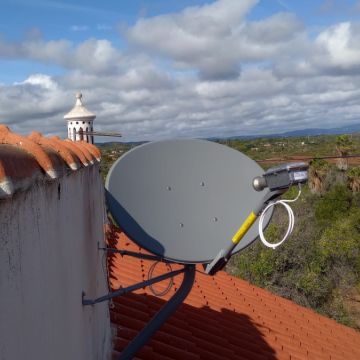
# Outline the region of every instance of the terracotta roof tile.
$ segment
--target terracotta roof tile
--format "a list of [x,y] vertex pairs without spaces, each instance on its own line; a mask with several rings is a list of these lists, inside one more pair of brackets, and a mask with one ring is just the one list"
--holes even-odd
[[[199,265],[193,290],[173,316],[167,321],[138,355],[137,359],[159,359],[165,356],[166,359],[251,359],[360,359],[360,334],[354,330],[341,325],[310,310],[297,305],[288,300],[256,287],[243,280],[232,277],[225,272],[221,272],[212,277],[201,273],[202,269]],[[162,298],[154,296],[148,287],[115,299],[110,310],[112,323],[117,329],[117,339],[114,345],[117,355],[174,293],[181,283],[181,277],[174,277],[174,287]],[[124,287],[147,278],[151,262],[130,257],[111,254],[109,258],[109,275],[111,287],[116,290],[120,285]],[[128,250],[147,253],[131,242],[123,233],[117,231],[112,226],[107,233],[109,245]],[[156,266],[155,275],[166,271],[166,266]],[[168,280],[155,286],[157,291],[165,288]],[[179,268],[179,265],[172,265],[173,269]]]
[[33,181],[43,176],[42,170],[33,156],[14,146],[8,145],[0,145],[0,198],[10,197],[16,190],[25,189],[31,185]]
[[0,144],[5,144],[14,145],[22,149],[28,153],[34,156],[38,163],[48,175],[52,178],[56,178],[57,176],[56,172],[51,161],[49,157],[45,152],[39,145],[23,136],[13,133],[10,130],[7,126],[0,125]]
[[95,145],[88,143],[84,141],[80,141],[79,143],[84,145],[93,156],[95,157],[97,161],[100,161],[101,157],[101,152]]
[[74,145],[78,147],[83,153],[87,160],[90,164],[93,164],[96,159],[89,150],[85,144],[85,142],[73,142],[73,141],[68,139],[67,141],[72,141]]
[[37,132],[33,132],[27,137],[31,140],[39,145],[55,150],[62,158],[72,170],[77,170],[78,166],[74,157],[71,153],[67,148],[68,147],[64,146],[62,141],[57,141],[54,139],[49,139],[43,136],[42,135],[41,133]]
[[76,155],[84,166],[88,166],[89,164],[89,162],[83,151],[83,149],[76,145],[74,144],[76,143],[68,139],[64,141],[64,146],[68,147],[72,152],[76,154]]
[[88,158],[92,163],[100,160],[100,152],[94,145],[82,143],[79,145],[75,145],[56,137],[48,138],[37,132],[33,132],[27,137],[14,133],[6,126],[0,124],[0,198],[11,197],[16,191],[28,189],[36,180],[42,178],[51,180],[58,177],[67,171],[71,171],[78,170],[82,164],[89,164]]
[[0,193],[0,197],[9,196],[13,193],[13,185],[11,180],[7,174],[4,166],[2,162],[0,162],[0,188],[1,192]]

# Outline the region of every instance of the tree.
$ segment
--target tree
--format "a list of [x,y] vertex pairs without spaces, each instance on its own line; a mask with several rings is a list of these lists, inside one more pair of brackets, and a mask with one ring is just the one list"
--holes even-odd
[[349,169],[346,174],[347,174],[347,182],[348,186],[352,192],[359,192],[360,190],[360,167],[356,167]]
[[325,188],[325,180],[329,167],[328,163],[326,161],[319,159],[315,159],[310,162],[309,173],[309,180],[308,182],[310,190],[314,193],[316,193],[320,194],[324,192]]
[[[345,135],[339,135],[336,139],[336,150],[339,156],[343,157],[348,155],[352,152],[354,147],[351,139],[349,135],[343,134]],[[346,170],[348,167],[348,162],[347,158],[339,158],[337,162],[337,165],[340,170]]]

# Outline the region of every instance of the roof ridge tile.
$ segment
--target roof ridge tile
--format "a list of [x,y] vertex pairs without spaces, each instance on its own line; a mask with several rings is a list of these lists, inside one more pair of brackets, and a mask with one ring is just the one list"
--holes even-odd
[[37,132],[33,132],[27,137],[31,140],[39,145],[44,146],[46,146],[56,151],[72,170],[76,170],[78,169],[78,165],[77,165],[73,155],[70,152],[60,141],[56,141],[54,138],[50,139],[43,136],[41,133]]
[[36,181],[46,174],[51,179],[55,179],[63,175],[65,168],[74,171],[79,169],[82,165],[87,166],[95,160],[99,162],[101,155],[100,150],[91,144],[82,143],[78,145],[74,144],[55,136],[49,138],[44,136],[39,132],[33,132],[27,136],[20,135],[11,131],[6,125],[0,124],[0,199],[10,197],[17,191],[27,189]]
[[83,141],[79,141],[79,143],[85,146],[88,150],[95,158],[98,162],[101,160],[101,151],[94,145],[90,143]]
[[86,155],[83,147],[76,144],[76,142],[69,139],[67,139],[63,142],[68,146],[69,146],[72,151],[76,154],[82,163],[85,167],[89,166],[91,164],[92,158],[87,151]]
[[12,133],[10,129],[6,126],[0,124],[0,144],[14,145],[22,149],[31,155],[34,156],[40,166],[50,177],[54,179],[58,176],[50,158],[41,147],[41,146],[37,144],[29,139],[16,133]]

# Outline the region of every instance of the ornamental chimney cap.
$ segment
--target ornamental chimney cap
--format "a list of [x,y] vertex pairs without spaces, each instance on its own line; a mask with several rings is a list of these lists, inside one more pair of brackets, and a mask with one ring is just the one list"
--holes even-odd
[[70,120],[77,119],[81,119],[94,120],[96,116],[96,115],[85,108],[82,102],[82,93],[78,91],[75,95],[76,97],[76,101],[75,105],[71,111],[67,113],[64,117],[64,119]]

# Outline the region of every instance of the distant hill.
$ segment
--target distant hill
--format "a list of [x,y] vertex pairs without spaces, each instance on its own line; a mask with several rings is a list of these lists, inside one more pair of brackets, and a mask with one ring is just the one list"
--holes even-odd
[[[252,135],[225,137],[212,137],[206,139],[213,141],[227,139],[231,140],[242,139],[270,138],[295,137],[309,136],[328,135],[348,134],[358,132],[360,132],[360,122],[359,124],[351,125],[340,127],[327,129],[321,128],[313,128],[305,129],[290,131],[282,133]],[[104,143],[96,143],[97,146],[102,147],[112,146],[121,142],[106,142]],[[140,141],[136,142],[125,142],[121,143],[130,146],[137,146],[145,143],[148,141]]]
[[123,144],[131,147],[132,146],[136,146],[141,145],[149,141],[128,142],[118,142],[112,141],[114,142],[107,142],[99,143],[95,143],[96,146],[101,147],[111,147],[116,145]]
[[314,136],[321,135],[335,135],[340,134],[360,132],[360,122],[359,124],[340,127],[327,129],[321,128],[314,128],[298,130],[281,133],[277,133],[265,135],[260,135],[238,136],[230,137],[227,139],[243,139],[266,138],[289,137]]

